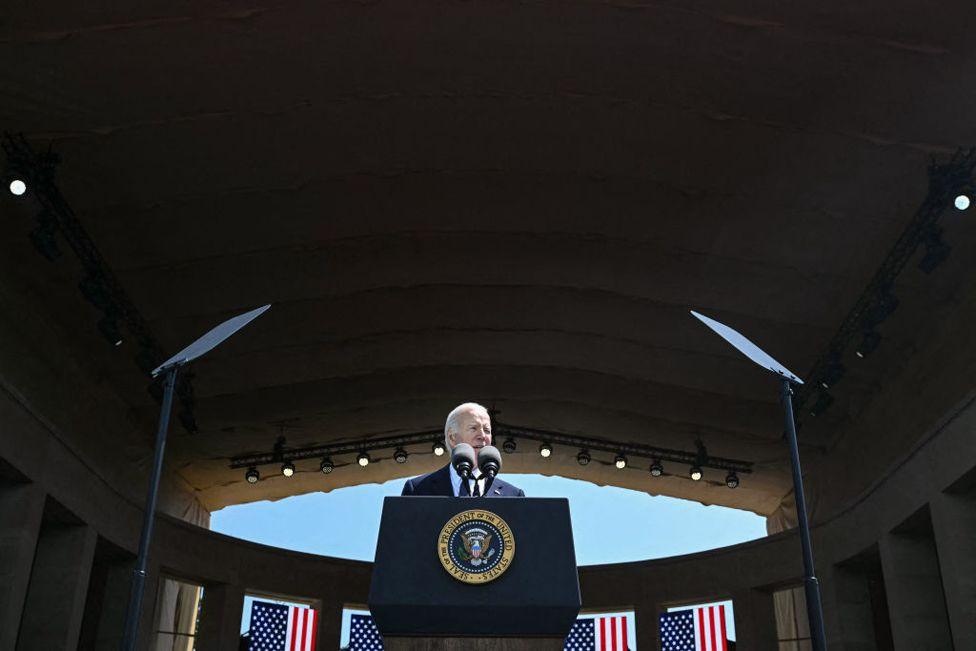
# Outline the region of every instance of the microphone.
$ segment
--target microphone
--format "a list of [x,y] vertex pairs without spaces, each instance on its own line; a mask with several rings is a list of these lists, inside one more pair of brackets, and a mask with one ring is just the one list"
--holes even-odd
[[453,448],[452,453],[451,462],[457,473],[462,479],[467,480],[471,473],[472,469],[475,465],[476,461],[474,450],[472,446],[466,443],[459,443]]
[[501,469],[502,461],[500,452],[495,446],[484,446],[478,452],[478,466],[482,475],[487,477],[485,482],[484,495],[487,495],[495,477]]

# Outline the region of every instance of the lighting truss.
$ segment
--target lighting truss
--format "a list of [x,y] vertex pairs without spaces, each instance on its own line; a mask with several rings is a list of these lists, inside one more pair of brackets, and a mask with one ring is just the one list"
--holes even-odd
[[[934,233],[939,233],[938,220],[960,192],[973,186],[976,167],[976,148],[958,149],[948,162],[940,164],[933,161],[928,168],[929,183],[927,195],[859,298],[805,378],[805,384],[796,391],[796,405],[801,407],[815,394],[824,376],[828,374],[830,366],[838,360],[851,345],[856,345],[879,323],[878,315],[887,316],[897,303],[891,292],[896,279],[910,261],[920,246],[932,241]],[[802,410],[796,415],[799,422]]]
[[[659,462],[666,462],[729,471],[741,474],[752,474],[752,462],[708,455],[704,446],[697,442],[693,452],[632,443],[622,443],[601,439],[571,435],[539,429],[510,426],[496,422],[493,431],[493,438],[509,437],[548,443],[554,446],[605,452],[615,455],[623,454],[629,458],[641,458]],[[229,469],[240,469],[291,461],[388,449],[430,443],[443,438],[443,430],[432,430],[407,435],[366,439],[304,448],[286,449],[279,448],[271,452],[237,456],[230,460]]]
[[[84,298],[103,314],[100,329],[114,346],[121,335],[120,326],[124,326],[136,348],[135,363],[147,374],[165,358],[165,354],[146,321],[131,300],[55,183],[55,172],[61,156],[51,151],[36,153],[23,136],[4,133],[2,144],[9,169],[23,175],[27,181],[31,197],[39,206],[38,227],[32,234],[32,240],[42,255],[54,262],[60,254],[55,237],[60,235],[77,257],[83,269],[83,276],[78,287]],[[185,369],[178,378],[175,390],[180,406],[178,417],[184,428],[191,433],[198,431],[194,415],[194,393],[191,381],[193,373]],[[162,382],[158,378],[149,385],[148,390],[157,401],[162,401]]]

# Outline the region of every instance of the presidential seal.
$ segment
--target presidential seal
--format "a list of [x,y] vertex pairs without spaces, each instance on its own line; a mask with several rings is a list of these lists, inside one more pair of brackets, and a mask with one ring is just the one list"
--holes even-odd
[[501,576],[510,566],[515,554],[515,541],[512,531],[505,521],[493,513],[482,510],[469,510],[456,515],[444,525],[438,537],[438,555],[443,566],[454,578],[469,584],[487,583]]

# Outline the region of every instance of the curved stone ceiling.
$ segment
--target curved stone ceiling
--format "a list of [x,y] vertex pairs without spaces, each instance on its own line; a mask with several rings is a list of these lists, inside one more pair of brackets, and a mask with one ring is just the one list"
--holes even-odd
[[[604,462],[581,468],[566,449],[544,462],[524,444],[507,462],[511,470],[554,473],[770,513],[791,488],[775,385],[687,314],[690,307],[732,324],[801,374],[809,369],[925,195],[927,161],[976,140],[975,89],[958,82],[974,69],[967,1],[892,9],[888,4],[831,2],[807,8],[771,3],[449,3],[414,5],[258,1],[235,7],[212,1],[109,6],[18,7],[3,28],[0,51],[9,65],[0,70],[2,124],[62,153],[59,186],[164,348],[173,352],[227,316],[270,301],[275,307],[246,331],[194,366],[198,435],[175,431],[167,460],[207,508],[425,472],[438,461],[418,448],[407,467],[384,459],[364,470],[347,466],[324,478],[309,461],[295,479],[271,478],[249,487],[228,458],[269,448],[282,431],[293,447],[437,429],[451,406],[468,399],[494,406],[511,425],[685,450],[700,436],[711,453],[757,464],[738,490],[677,475],[651,483],[644,467],[618,472]],[[129,352],[96,350],[88,334],[72,342],[90,352],[109,382],[150,429],[157,409]],[[73,281],[47,282],[52,312],[71,330],[81,304]],[[866,371],[847,380],[854,390],[873,391],[878,377]]]

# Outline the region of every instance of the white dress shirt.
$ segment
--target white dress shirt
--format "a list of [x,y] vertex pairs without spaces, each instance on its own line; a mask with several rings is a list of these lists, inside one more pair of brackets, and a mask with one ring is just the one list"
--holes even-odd
[[[454,496],[461,496],[460,492],[462,479],[455,469],[452,463],[449,468]],[[486,479],[484,476],[480,476],[477,480],[479,492],[483,497]],[[472,474],[476,473],[477,469],[473,469]],[[473,488],[469,483],[469,486],[473,493]]]

